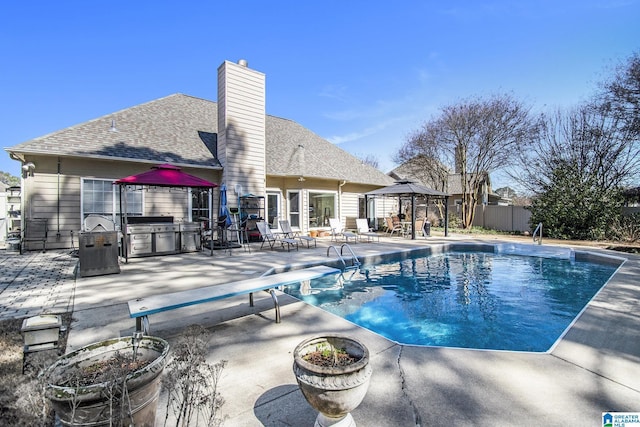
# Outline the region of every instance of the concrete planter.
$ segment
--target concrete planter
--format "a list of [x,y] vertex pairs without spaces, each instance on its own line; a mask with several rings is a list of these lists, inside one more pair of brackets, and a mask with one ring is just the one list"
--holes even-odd
[[[354,339],[339,335],[313,337],[302,342],[294,349],[294,361],[293,370],[300,388],[305,398],[311,406],[319,412],[315,423],[315,427],[325,427],[332,426],[337,427],[356,426],[350,412],[360,404],[366,394],[372,373],[372,369],[369,363],[369,351],[363,344]],[[319,366],[304,360],[304,356],[321,348],[332,348],[345,349],[349,355],[355,357],[356,361],[346,366]]]
[[[155,417],[160,387],[160,381],[169,347],[168,343],[161,338],[145,336],[137,340],[136,360],[150,362],[139,369],[123,374],[126,378],[121,377],[115,380],[86,385],[74,386],[72,381],[87,367],[96,366],[118,355],[132,358],[134,350],[132,337],[110,339],[92,344],[60,357],[45,373],[47,382],[46,394],[63,426],[109,426],[121,415],[122,425],[134,425],[138,427],[154,427]],[[113,383],[121,380],[125,381],[127,397],[123,399],[122,392],[113,394]]]

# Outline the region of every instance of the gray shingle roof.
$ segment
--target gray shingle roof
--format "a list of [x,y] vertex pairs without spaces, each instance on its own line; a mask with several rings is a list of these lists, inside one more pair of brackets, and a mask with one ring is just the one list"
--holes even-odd
[[[80,156],[92,158],[114,158],[210,167],[221,166],[210,150],[215,146],[216,104],[196,98],[177,94],[129,108],[40,137],[13,147],[9,151],[57,155]],[[111,130],[114,123],[116,131]]]
[[[201,167],[221,167],[215,155],[217,136],[217,103],[181,94],[175,94],[126,109],[25,142],[9,148],[9,152],[122,159]],[[266,166],[268,175],[316,177],[379,185],[388,185],[394,181],[382,172],[368,165],[293,121],[272,116],[266,116]],[[114,123],[116,131],[111,130]]]
[[344,180],[350,182],[374,184],[384,186],[395,182],[390,177],[377,169],[365,163],[297,123],[293,121],[272,116],[267,116],[266,125],[266,166],[268,174],[282,176],[297,176]]

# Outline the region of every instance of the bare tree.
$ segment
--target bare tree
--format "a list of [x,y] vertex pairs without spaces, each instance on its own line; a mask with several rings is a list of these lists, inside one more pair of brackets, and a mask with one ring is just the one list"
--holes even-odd
[[487,174],[503,167],[510,161],[516,148],[529,142],[535,130],[530,119],[529,108],[509,95],[501,94],[485,99],[475,98],[442,108],[439,116],[425,123],[422,128],[410,135],[396,157],[397,161],[404,162],[419,158],[423,159],[423,168],[432,170],[436,175],[442,174],[441,165],[453,169],[459,178],[462,191],[462,224],[465,229],[472,226],[481,188],[484,183]]
[[534,194],[538,194],[553,181],[554,171],[560,163],[569,165],[576,170],[575,182],[593,182],[602,192],[629,184],[640,172],[640,147],[632,129],[626,125],[625,119],[611,109],[591,104],[582,106],[566,111],[557,111],[550,115],[542,115],[539,122],[540,138],[518,154],[520,159],[518,166],[521,171],[511,174],[525,187]]
[[379,169],[379,161],[377,157],[375,155],[371,154],[358,154],[355,156],[360,159],[363,164],[366,164],[371,166],[377,169]]
[[637,137],[640,136],[640,52],[636,52],[625,61],[627,62],[621,62],[615,69],[611,78],[600,84],[601,90],[596,99],[596,103],[603,112],[616,118],[622,126],[624,131]]

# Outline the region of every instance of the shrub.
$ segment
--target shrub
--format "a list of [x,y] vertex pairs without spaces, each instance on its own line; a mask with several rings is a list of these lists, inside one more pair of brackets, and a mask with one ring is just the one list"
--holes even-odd
[[640,213],[635,213],[628,216],[621,215],[613,220],[609,228],[607,237],[612,240],[631,243],[640,241]]

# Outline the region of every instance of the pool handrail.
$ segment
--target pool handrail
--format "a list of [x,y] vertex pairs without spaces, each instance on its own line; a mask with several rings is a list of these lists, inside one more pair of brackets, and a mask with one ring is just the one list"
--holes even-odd
[[[536,240],[540,246],[542,243],[542,222],[540,222],[535,229],[533,233],[533,241],[535,244]],[[537,235],[539,231],[539,235],[537,240],[536,238],[536,233]]]
[[354,252],[352,248],[346,243],[341,245],[340,251],[338,251],[337,247],[333,245],[328,246],[327,251],[327,256],[329,256],[329,253],[333,247],[333,249],[336,253],[343,266],[343,270],[346,270],[348,268],[343,256],[343,252],[345,245],[350,252],[352,260],[352,264],[351,267],[354,268],[360,267],[361,263]]

